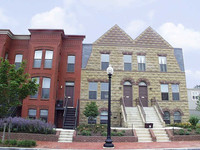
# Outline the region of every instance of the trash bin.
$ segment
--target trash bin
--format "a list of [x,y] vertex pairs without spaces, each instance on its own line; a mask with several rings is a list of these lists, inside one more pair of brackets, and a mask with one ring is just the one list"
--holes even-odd
[[145,128],[153,128],[153,123],[145,123]]

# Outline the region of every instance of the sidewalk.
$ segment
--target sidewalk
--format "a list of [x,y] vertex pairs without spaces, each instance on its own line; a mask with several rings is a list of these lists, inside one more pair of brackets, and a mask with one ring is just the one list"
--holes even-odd
[[[186,149],[189,148],[198,149],[200,150],[200,141],[179,141],[175,142],[156,142],[140,143],[136,142],[132,143],[117,143],[113,142],[113,143],[115,147],[114,149],[154,149],[173,148],[182,148]],[[39,141],[37,142],[37,146],[36,148],[55,149],[103,149],[103,144],[105,143],[95,142],[78,142],[68,143],[50,142],[45,142]]]

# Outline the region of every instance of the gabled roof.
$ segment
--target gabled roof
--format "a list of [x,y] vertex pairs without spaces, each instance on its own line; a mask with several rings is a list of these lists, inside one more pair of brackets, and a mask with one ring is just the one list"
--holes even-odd
[[110,29],[98,39],[93,43],[94,45],[107,46],[133,46],[134,41],[133,40],[130,36],[117,25],[115,25]]
[[150,27],[148,27],[145,31],[140,34],[134,41],[135,44],[134,45],[138,47],[145,47],[149,48],[154,47],[159,48],[157,47],[164,48],[172,48],[172,46],[163,38],[155,31]]

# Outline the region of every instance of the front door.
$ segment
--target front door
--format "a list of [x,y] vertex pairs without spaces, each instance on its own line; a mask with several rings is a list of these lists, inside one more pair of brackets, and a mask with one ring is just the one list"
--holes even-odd
[[69,107],[73,107],[74,101],[74,82],[66,82],[65,92],[65,96],[68,102],[67,105]]
[[148,107],[148,96],[147,87],[145,83],[144,82],[140,84],[139,85],[139,96],[143,105],[143,107]]
[[125,81],[124,86],[124,93],[123,91],[124,97],[124,102],[126,107],[132,107],[133,106],[132,101],[133,101],[132,98],[132,86],[130,82],[128,82],[126,83]]

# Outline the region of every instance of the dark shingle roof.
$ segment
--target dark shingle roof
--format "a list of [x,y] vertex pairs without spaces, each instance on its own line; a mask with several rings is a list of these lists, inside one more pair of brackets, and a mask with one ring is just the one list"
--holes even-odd
[[179,65],[180,69],[180,70],[184,72],[185,71],[184,66],[184,62],[182,50],[181,48],[174,48],[174,54]]
[[82,49],[82,68],[86,68],[87,64],[88,61],[92,51],[92,44],[83,44]]

